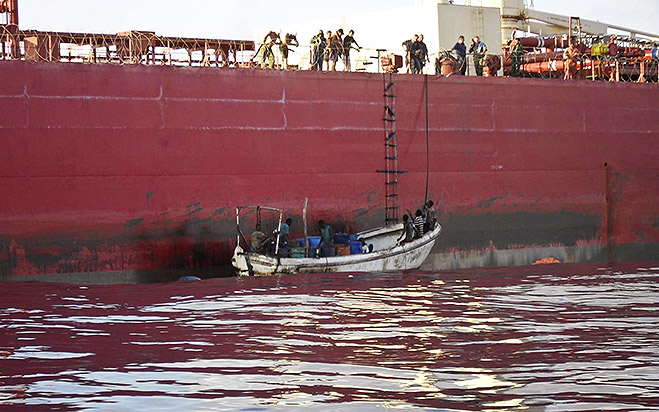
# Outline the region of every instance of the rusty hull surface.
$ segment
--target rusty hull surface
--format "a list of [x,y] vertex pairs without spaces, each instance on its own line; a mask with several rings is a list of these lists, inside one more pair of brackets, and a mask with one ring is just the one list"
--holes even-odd
[[[377,74],[297,72],[219,68],[215,69],[12,62],[0,62],[0,278],[7,280],[48,280],[118,278],[210,271],[228,264],[235,240],[233,208],[240,204],[271,204],[291,211],[293,236],[302,235],[301,209],[304,198],[309,197],[309,222],[326,219],[335,229],[357,231],[382,224],[384,177],[374,171],[384,166],[382,76]],[[635,260],[658,260],[659,100],[656,85],[504,78],[456,78],[429,78],[430,198],[434,198],[444,230],[424,268],[433,269],[499,265],[524,265],[549,255],[568,262]],[[396,108],[400,169],[410,171],[400,178],[401,209],[414,212],[424,200],[426,155],[424,76],[396,75]]]

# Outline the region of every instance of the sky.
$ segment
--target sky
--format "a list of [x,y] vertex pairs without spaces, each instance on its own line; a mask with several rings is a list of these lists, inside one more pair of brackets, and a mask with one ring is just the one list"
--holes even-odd
[[[19,21],[21,29],[103,33],[114,33],[130,30],[155,31],[158,35],[172,36],[254,40],[259,33],[266,32],[271,28],[276,30],[291,24],[307,21],[314,21],[389,8],[411,6],[422,0],[334,0],[330,1],[290,0],[275,1],[271,0],[59,0],[19,0]],[[659,0],[532,0],[536,10],[581,17],[653,33],[659,33]],[[464,4],[465,0],[456,0],[455,4]]]

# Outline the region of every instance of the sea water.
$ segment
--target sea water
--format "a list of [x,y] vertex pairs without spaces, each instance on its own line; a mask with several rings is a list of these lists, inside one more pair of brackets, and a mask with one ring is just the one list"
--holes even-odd
[[614,265],[551,265],[516,268],[429,272],[291,275],[262,278],[220,278],[202,281],[139,285],[86,286],[38,283],[3,283],[0,304],[0,410],[189,411],[245,410],[250,411],[362,411],[387,409],[470,411],[659,411],[659,267],[659,263]]

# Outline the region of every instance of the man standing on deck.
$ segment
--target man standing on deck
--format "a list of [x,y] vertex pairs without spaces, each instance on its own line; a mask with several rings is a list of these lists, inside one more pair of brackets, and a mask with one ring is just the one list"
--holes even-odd
[[321,29],[318,34],[311,39],[311,57],[310,62],[311,66],[311,70],[321,71],[322,69],[324,55],[326,44],[326,40]]
[[326,51],[326,59],[328,66],[328,71],[336,71],[336,63],[339,57],[342,53],[343,46],[343,42],[341,37],[343,33],[343,29],[339,29],[333,36],[330,31],[327,32],[328,38],[328,43]]
[[281,40],[279,34],[271,30],[265,37],[263,41],[263,50],[261,68],[274,68],[275,61],[274,54],[272,48],[275,44],[281,44]]
[[576,41],[571,41],[569,47],[565,50],[563,54],[564,66],[564,80],[573,79],[576,68],[579,50],[578,49],[578,45]]
[[328,30],[326,33],[326,46],[324,50],[323,61],[327,63],[327,69],[329,72],[330,64],[331,44],[332,32]]
[[523,47],[518,39],[513,39],[509,49],[510,57],[512,62],[511,69],[511,77],[521,77],[521,59],[523,51]]
[[474,66],[477,76],[483,76],[483,59],[487,51],[487,47],[480,39],[478,35],[472,39],[472,43],[470,47],[469,52],[473,55],[474,61]]
[[427,47],[423,41],[423,35],[421,34],[417,36],[417,41],[412,44],[411,52],[412,61],[413,65],[412,72],[418,74],[422,73],[426,62],[429,61],[428,52]]
[[464,36],[460,35],[457,41],[451,50],[456,52],[458,63],[460,66],[461,75],[465,76],[467,67],[466,64],[466,46],[464,42],[465,39]]
[[282,67],[284,70],[288,70],[288,67],[289,45],[296,47],[299,47],[299,43],[295,35],[290,35],[292,34],[287,33],[284,40],[279,44],[280,52],[282,59]]
[[[350,30],[347,36],[343,40],[343,47],[345,67],[344,71],[351,71],[350,52],[351,48],[355,48],[358,52],[361,48],[357,43],[353,36],[355,31]],[[351,46],[354,44],[356,47]]]
[[407,40],[402,43],[402,45],[405,51],[405,59],[406,73],[410,73],[411,72],[412,64],[412,60],[411,53],[412,45],[418,41],[418,36],[415,34],[412,39]]

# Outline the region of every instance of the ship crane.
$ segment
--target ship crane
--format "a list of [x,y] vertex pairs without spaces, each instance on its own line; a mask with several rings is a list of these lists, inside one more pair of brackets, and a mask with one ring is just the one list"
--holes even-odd
[[[565,34],[569,32],[570,26],[570,16],[534,10],[531,2],[531,8],[525,0],[495,0],[499,5],[501,9],[502,39],[504,43],[511,38],[514,31],[528,31],[542,35]],[[659,39],[659,34],[634,29],[612,24],[596,21],[584,19],[580,19],[581,23],[581,32],[585,34],[607,34],[608,30],[611,29],[629,33],[629,37],[634,38],[640,36],[652,39]]]

